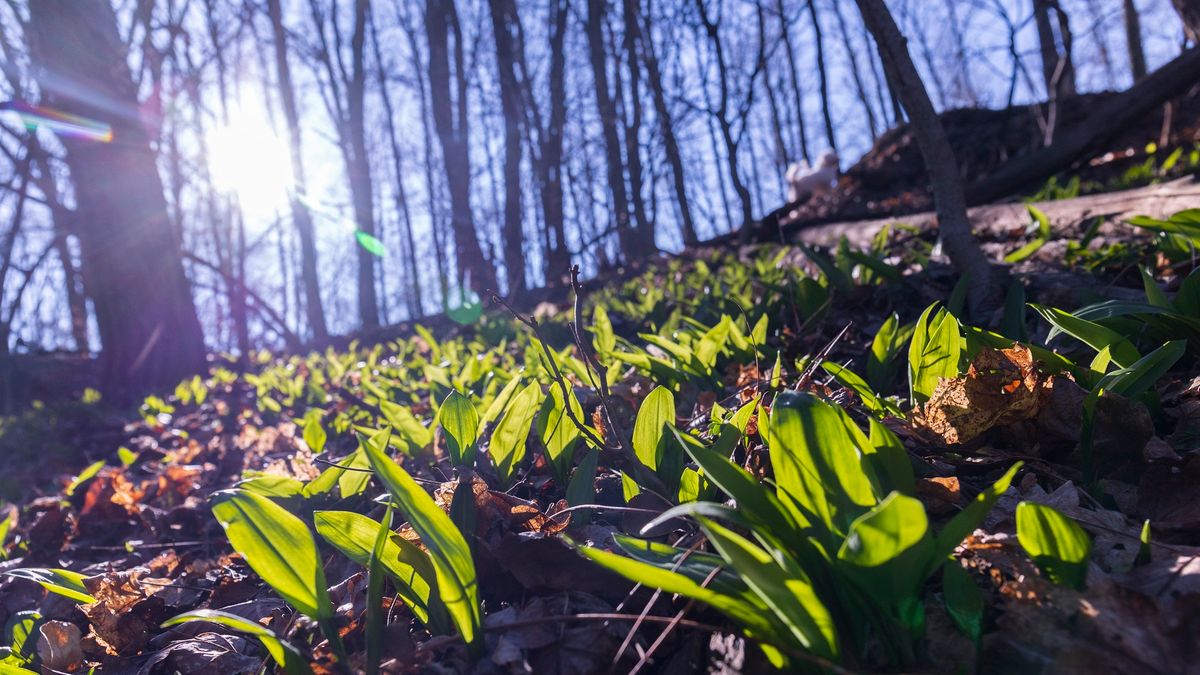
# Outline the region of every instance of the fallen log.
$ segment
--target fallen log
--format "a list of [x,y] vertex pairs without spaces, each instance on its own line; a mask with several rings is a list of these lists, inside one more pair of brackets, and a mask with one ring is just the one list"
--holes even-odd
[[1200,47],[1193,47],[1125,91],[1107,100],[1088,116],[1062,132],[1053,144],[1010,160],[989,176],[968,187],[967,200],[970,205],[986,204],[1011,195],[1028,186],[1039,184],[1077,161],[1087,157],[1089,151],[1097,152],[1105,141],[1155,108],[1184,93],[1200,81]]

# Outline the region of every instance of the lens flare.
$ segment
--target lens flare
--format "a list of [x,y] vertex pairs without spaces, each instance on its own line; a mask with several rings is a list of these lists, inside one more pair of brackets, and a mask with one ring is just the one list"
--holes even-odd
[[40,128],[46,128],[60,137],[103,143],[109,143],[114,139],[111,125],[95,120],[43,106],[38,106],[22,101],[9,101],[0,103],[0,110],[15,112],[27,130],[32,132]]

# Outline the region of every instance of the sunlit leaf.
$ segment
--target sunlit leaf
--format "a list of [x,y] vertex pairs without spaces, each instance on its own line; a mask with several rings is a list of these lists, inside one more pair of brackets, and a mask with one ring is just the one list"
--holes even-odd
[[366,232],[359,230],[355,232],[355,238],[358,244],[366,251],[378,257],[383,257],[386,252],[386,248],[381,240]]
[[5,575],[29,580],[37,583],[47,590],[80,603],[92,603],[96,601],[94,597],[89,594],[84,583],[85,575],[70,570],[55,568],[19,568],[4,572]]
[[1047,577],[1056,583],[1082,590],[1086,579],[1088,563],[1091,552],[1091,541],[1086,532],[1073,520],[1049,506],[1026,501],[1019,503],[1016,512],[1018,542]]
[[289,675],[307,675],[312,672],[306,658],[293,646],[279,638],[275,633],[254,621],[223,611],[207,609],[200,609],[177,615],[162,623],[164,628],[196,621],[214,623],[257,638],[278,665]]
[[445,435],[448,453],[453,466],[470,466],[474,464],[479,428],[479,417],[474,403],[467,397],[456,391],[451,391],[440,407],[438,413],[438,422],[441,426]]

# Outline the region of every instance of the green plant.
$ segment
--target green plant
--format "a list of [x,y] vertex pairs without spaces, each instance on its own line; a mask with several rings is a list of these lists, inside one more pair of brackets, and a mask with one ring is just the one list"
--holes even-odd
[[451,519],[405,470],[388,457],[384,450],[387,442],[377,443],[370,439],[362,439],[362,446],[375,473],[396,502],[396,506],[419,536],[426,548],[429,561],[433,568],[440,599],[467,647],[477,654],[482,644],[482,612],[479,599],[475,567],[467,541]]
[[349,672],[348,659],[334,620],[334,609],[329,597],[324,571],[315,542],[305,522],[265,496],[244,490],[229,490],[214,494],[212,512],[226,533],[232,547],[244,557],[248,565],[282,598],[298,611],[316,621],[329,641],[342,670]]
[[[644,532],[678,517],[693,516],[715,550],[715,555],[619,536],[616,541],[631,558],[582,546],[583,555],[631,580],[701,601],[725,613],[758,641],[774,664],[800,666],[791,656],[801,651],[829,661],[858,662],[875,646],[882,647],[894,663],[911,663],[915,657],[914,643],[924,630],[923,587],[958,545],[974,529],[1012,480],[1017,464],[937,533],[933,532],[921,503],[901,490],[912,489],[911,467],[901,445],[882,426],[872,425],[870,438],[839,408],[810,395],[787,392],[775,399],[767,433],[775,486],[760,483],[726,457],[741,435],[728,425],[712,448],[675,432],[677,441],[708,479],[738,505],[700,501],[674,507],[646,526]],[[951,596],[966,616],[969,602],[959,594]]]
[[1030,502],[1022,502],[1017,506],[1016,517],[1018,540],[1021,546],[1045,575],[1054,582],[1081,590],[1086,582],[1087,569],[1091,551],[1091,541],[1086,532],[1073,520],[1049,506]]
[[48,591],[58,594],[80,603],[92,603],[97,600],[89,593],[83,581],[87,578],[80,573],[65,569],[51,568],[19,568],[4,572],[5,575],[36,582]]
[[255,622],[233,614],[216,610],[194,610],[173,617],[162,623],[162,627],[169,627],[185,623],[198,621],[218,624],[256,638],[280,668],[289,675],[309,675],[312,671],[307,661],[296,648],[278,637],[274,632]]
[[927,401],[941,379],[956,377],[959,373],[959,363],[963,346],[958,321],[954,315],[934,303],[926,309],[916,323],[909,348],[908,366],[910,390],[910,400],[914,403]]

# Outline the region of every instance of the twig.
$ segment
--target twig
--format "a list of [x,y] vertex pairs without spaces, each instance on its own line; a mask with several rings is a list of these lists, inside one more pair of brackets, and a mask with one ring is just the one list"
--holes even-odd
[[589,379],[593,379],[591,373],[595,370],[595,377],[592,382],[593,388],[599,392],[601,405],[603,411],[610,429],[617,435],[619,442],[624,443],[628,437],[621,428],[617,426],[608,404],[611,395],[605,374],[601,368],[595,355],[583,339],[582,330],[583,323],[582,314],[583,293],[581,284],[579,280],[579,265],[573,265],[570,271],[571,285],[574,294],[573,321],[570,328],[576,347],[583,356]]
[[853,325],[852,321],[846,324],[839,333],[824,346],[814,357],[805,369],[793,387],[797,392],[809,383],[817,369],[836,345],[845,335]]

